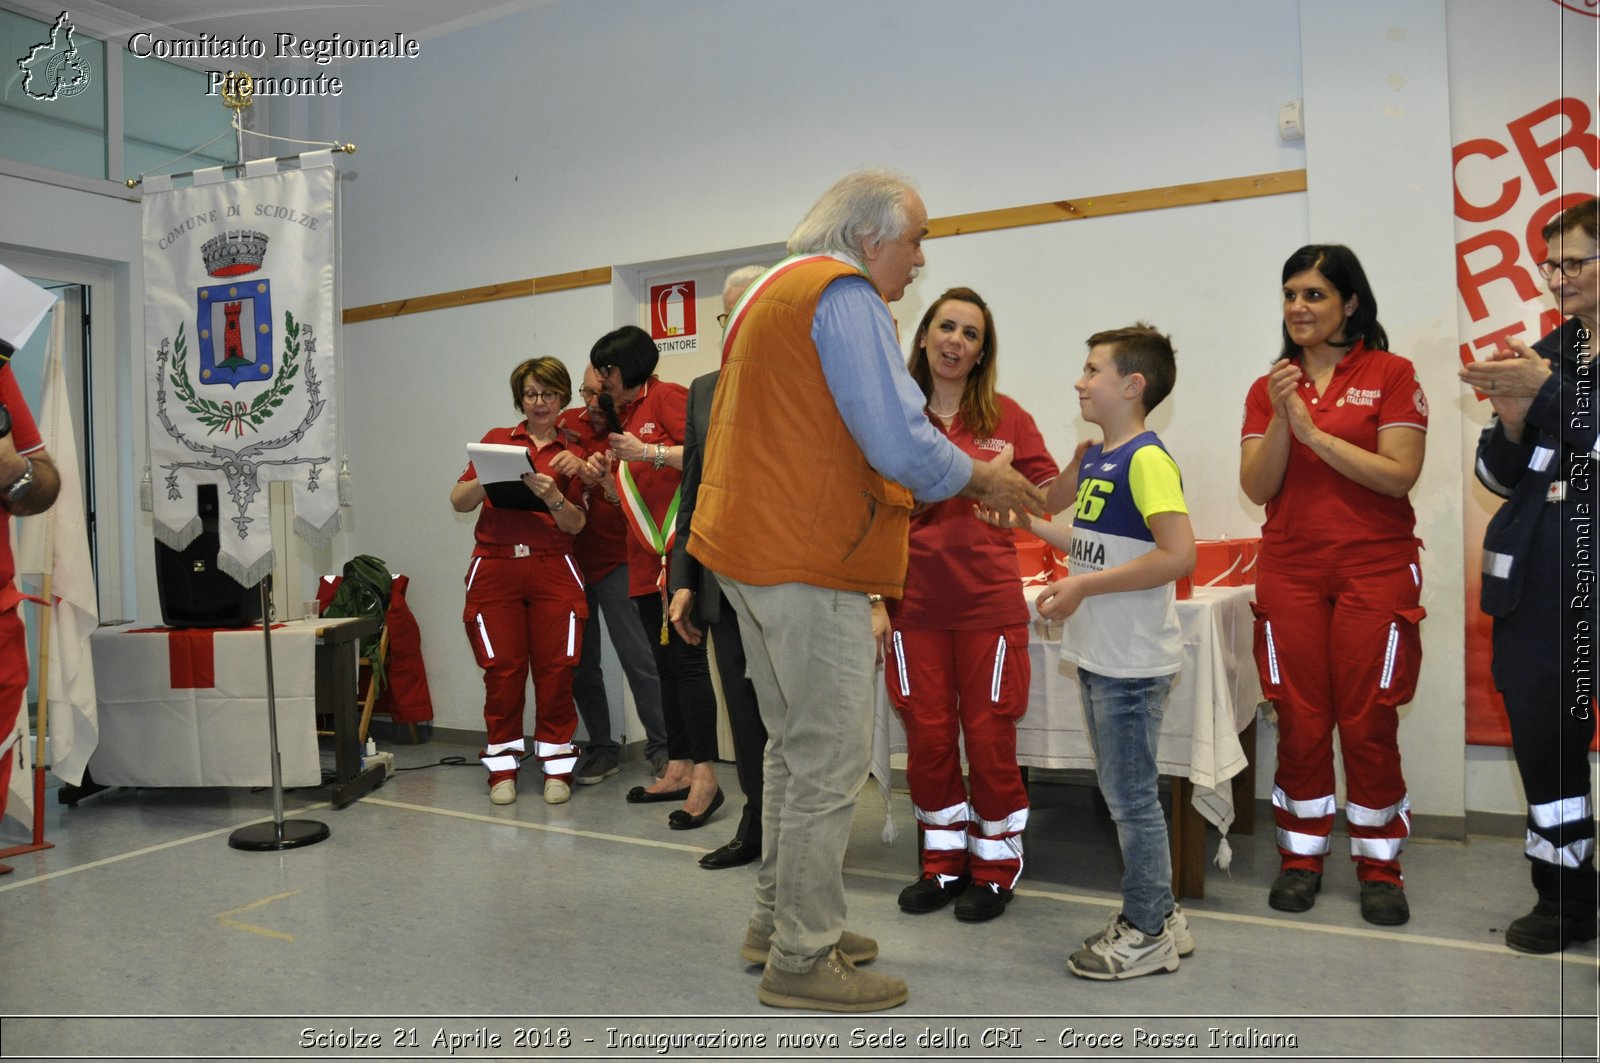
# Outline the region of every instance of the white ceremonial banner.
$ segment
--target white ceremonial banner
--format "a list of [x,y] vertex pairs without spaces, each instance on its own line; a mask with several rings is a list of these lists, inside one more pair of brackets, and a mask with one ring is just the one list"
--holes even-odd
[[60,478],[60,492],[55,504],[43,514],[17,519],[16,572],[26,591],[43,596],[45,575],[50,576],[49,645],[46,674],[41,677],[47,703],[44,730],[50,741],[50,768],[57,777],[73,785],[81,785],[84,771],[98,744],[97,702],[90,639],[99,622],[97,590],[92,566],[77,446],[62,362],[65,345],[65,311],[59,302],[53,317],[42,395],[36,418],[44,444],[54,462]]
[[243,585],[254,585],[273,568],[267,481],[282,480],[294,483],[295,532],[314,545],[326,545],[339,527],[336,469],[334,322],[334,170],[329,152],[302,157],[302,169],[144,195],[147,378],[151,467],[157,476],[154,504],[155,534],[162,543],[181,551],[201,532],[195,487],[208,482],[219,486],[220,569]]

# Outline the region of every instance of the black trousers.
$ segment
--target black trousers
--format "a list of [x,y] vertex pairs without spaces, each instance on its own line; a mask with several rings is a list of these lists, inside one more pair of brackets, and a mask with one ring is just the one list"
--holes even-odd
[[761,829],[764,749],[767,741],[767,732],[760,715],[755,689],[746,675],[746,660],[736,611],[723,599],[718,620],[711,625],[715,657],[734,742],[735,764],[740,786],[745,798],[745,808],[738,831],[740,838],[760,837]]
[[[1515,612],[1494,622],[1492,673],[1507,707],[1515,758],[1529,804],[1530,859],[1533,883],[1543,903],[1594,908],[1596,903],[1595,828],[1591,802],[1588,750],[1597,730],[1590,698],[1595,689],[1596,653],[1600,646],[1595,597],[1574,593],[1574,556],[1553,521],[1543,521],[1533,549],[1525,560],[1521,600]],[[1574,862],[1570,854],[1587,843],[1588,856]]]
[[[661,684],[661,698],[670,759],[709,762],[716,757],[716,703],[705,644],[697,646],[685,642],[670,624],[663,626],[664,610],[661,594],[652,593],[634,598],[647,637],[652,647]],[[668,634],[668,642],[663,646],[660,636],[664,629]]]

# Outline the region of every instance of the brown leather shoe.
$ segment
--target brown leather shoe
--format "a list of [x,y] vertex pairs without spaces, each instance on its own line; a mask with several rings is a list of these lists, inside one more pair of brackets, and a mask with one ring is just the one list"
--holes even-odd
[[774,1007],[845,1012],[861,1012],[883,1010],[904,1004],[908,998],[908,985],[901,979],[873,972],[859,972],[848,957],[835,947],[818,959],[808,971],[797,973],[783,971],[768,964],[758,987],[757,996],[761,1003]]

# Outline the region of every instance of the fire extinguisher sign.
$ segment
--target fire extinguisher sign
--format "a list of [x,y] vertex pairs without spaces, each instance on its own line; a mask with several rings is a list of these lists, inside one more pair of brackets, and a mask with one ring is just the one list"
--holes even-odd
[[696,317],[696,286],[693,279],[650,285],[649,292],[650,333],[662,354],[695,352],[698,348]]

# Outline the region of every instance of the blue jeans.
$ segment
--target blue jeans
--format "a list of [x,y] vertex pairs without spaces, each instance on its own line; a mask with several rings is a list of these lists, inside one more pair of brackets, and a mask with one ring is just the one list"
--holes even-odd
[[1159,801],[1159,775],[1156,752],[1163,714],[1175,675],[1116,679],[1078,668],[1084,714],[1097,765],[1098,783],[1116,825],[1124,864],[1122,883],[1124,918],[1146,934],[1158,934],[1175,903],[1171,892],[1172,868],[1166,820]]

